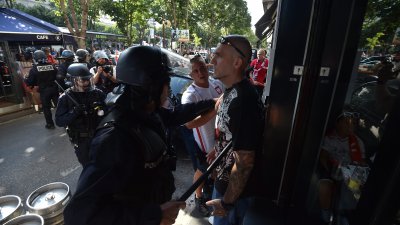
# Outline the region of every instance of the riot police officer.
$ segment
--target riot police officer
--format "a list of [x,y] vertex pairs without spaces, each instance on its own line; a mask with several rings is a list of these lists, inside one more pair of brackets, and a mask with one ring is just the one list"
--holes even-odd
[[79,162],[84,165],[89,161],[89,145],[95,130],[100,120],[104,114],[105,102],[104,104],[105,97],[104,93],[100,90],[94,87],[92,80],[92,76],[85,64],[79,63],[74,63],[68,67],[67,71],[73,85],[72,87],[67,89],[60,97],[58,101],[58,106],[55,115],[55,119],[57,126],[66,127],[70,140],[73,145]]
[[94,78],[93,78],[95,86],[107,94],[113,90],[117,85],[117,81],[114,70],[114,67],[110,64],[109,59],[107,55],[104,51],[100,50],[98,50],[93,53],[93,56],[96,62],[96,66],[94,67],[90,70],[93,75],[94,73]]
[[60,82],[60,84],[64,90],[68,88],[68,85],[65,84],[67,76],[67,70],[70,65],[74,63],[75,56],[73,52],[69,50],[63,50],[60,57],[56,58],[62,60],[62,63],[58,66],[57,80],[63,80],[63,82]]
[[86,64],[89,70],[93,67],[88,61],[88,56],[90,55],[88,51],[84,49],[79,49],[76,51],[76,55],[78,59],[79,64],[80,63],[82,63]]
[[27,86],[39,86],[38,92],[40,93],[40,98],[42,105],[44,115],[46,122],[45,128],[50,129],[55,129],[51,111],[52,103],[57,107],[58,95],[58,88],[55,82],[56,78],[57,70],[54,65],[47,62],[47,58],[45,54],[42,50],[36,50],[33,54],[33,56],[35,63],[30,71],[28,76],[25,80]]
[[90,162],[84,167],[79,179],[76,192],[64,211],[64,225],[87,225],[94,224],[99,225],[128,224],[132,225],[173,224],[178,214],[179,209],[185,207],[185,202],[170,201],[175,188],[167,148],[165,128],[187,122],[209,109],[214,109],[215,102],[211,100],[188,104],[175,108],[173,112],[160,106],[167,98],[171,71],[168,58],[159,48],[147,46],[130,47],[121,54],[117,66],[117,77],[122,83],[107,96],[107,105],[112,105],[109,112],[99,125],[91,144],[90,153]]

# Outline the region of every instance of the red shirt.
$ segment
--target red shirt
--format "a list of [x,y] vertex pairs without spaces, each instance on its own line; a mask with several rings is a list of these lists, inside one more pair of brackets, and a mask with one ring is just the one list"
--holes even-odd
[[56,64],[57,63],[55,59],[54,59],[52,55],[48,54],[50,55],[47,55],[47,62],[51,64]]
[[262,61],[257,60],[259,59],[255,59],[251,62],[250,66],[253,67],[253,72],[251,76],[251,77],[253,80],[261,83],[264,84],[268,66],[268,59],[266,58]]

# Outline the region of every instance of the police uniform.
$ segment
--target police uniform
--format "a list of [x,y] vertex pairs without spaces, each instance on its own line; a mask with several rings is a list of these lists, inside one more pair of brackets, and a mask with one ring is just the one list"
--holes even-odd
[[72,51],[68,50],[64,50],[63,52],[62,50],[61,56],[57,59],[62,59],[66,60],[62,63],[60,65],[58,68],[57,79],[63,82],[59,82],[59,83],[63,90],[65,90],[69,87],[65,83],[67,75],[67,71],[70,65],[74,63],[74,59],[75,55]]
[[39,86],[40,99],[42,103],[43,112],[45,117],[46,123],[46,128],[50,128],[50,129],[54,128],[54,124],[51,111],[52,103],[57,107],[58,95],[58,88],[55,82],[56,78],[57,70],[52,64],[46,63],[40,63],[33,66],[29,73],[28,77],[25,81],[28,86]]
[[[60,97],[58,101],[58,105],[55,116],[57,126],[66,127],[70,140],[73,145],[79,162],[84,165],[89,161],[89,146],[95,130],[102,117],[101,110],[105,110],[104,99],[105,101],[105,95],[100,89],[94,89],[87,92],[74,92],[69,87]],[[75,109],[76,105],[71,99],[72,98],[82,107],[81,111]]]
[[59,82],[59,83],[64,90],[65,90],[69,87],[65,84],[65,79],[67,76],[67,71],[69,66],[75,62],[71,61],[66,61],[62,63],[61,63],[58,68],[57,79],[63,81]]
[[98,225],[125,224],[137,225],[148,224],[158,224],[161,216],[158,205],[170,200],[175,189],[173,175],[171,169],[171,164],[167,151],[168,146],[166,139],[165,127],[177,126],[193,119],[204,109],[210,109],[215,103],[210,100],[196,104],[185,104],[171,111],[163,108],[152,114],[148,115],[131,111],[125,107],[128,103],[114,107],[110,113],[100,124],[91,145],[90,154],[91,161],[85,166],[80,177],[76,193],[64,213],[66,225],[94,224]]

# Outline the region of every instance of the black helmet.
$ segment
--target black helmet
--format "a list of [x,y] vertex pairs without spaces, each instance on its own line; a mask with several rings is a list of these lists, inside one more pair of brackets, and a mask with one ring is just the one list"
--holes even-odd
[[73,59],[74,57],[74,53],[72,51],[68,50],[63,50],[61,55],[62,56],[58,58],[61,59]]
[[85,60],[86,58],[89,54],[89,52],[87,50],[83,49],[78,49],[76,52],[76,56],[77,56],[79,60]]
[[42,50],[36,50],[33,54],[34,59],[36,62],[45,63],[47,60],[47,58],[45,54]]
[[86,65],[87,64],[81,63],[74,63],[70,65],[67,70],[67,75],[71,77],[90,77],[94,74],[91,74],[89,70]]
[[139,86],[146,87],[164,83],[170,80],[169,76],[172,74],[168,57],[166,54],[161,52],[161,49],[155,47],[145,46],[137,46],[135,47],[131,47],[127,49],[120,54],[116,68],[116,75],[118,80],[123,83],[134,86]]
[[67,71],[67,75],[71,80],[73,84],[72,90],[76,92],[83,92],[88,91],[93,89],[94,87],[92,80],[92,75],[86,65],[87,64],[81,63],[73,63],[68,67]]
[[24,58],[27,60],[31,60],[32,58],[32,56],[34,52],[36,49],[33,47],[27,47],[24,52]]

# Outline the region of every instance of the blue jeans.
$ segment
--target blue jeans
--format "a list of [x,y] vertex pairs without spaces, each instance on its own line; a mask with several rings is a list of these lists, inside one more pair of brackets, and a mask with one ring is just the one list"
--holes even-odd
[[194,138],[192,130],[187,128],[183,126],[182,126],[177,129],[179,129],[182,136],[182,139],[184,143],[186,149],[191,159],[192,165],[195,172],[199,166],[196,158],[196,148],[197,144]]
[[[250,197],[246,198],[242,198],[237,200],[233,209],[229,211],[228,215],[226,217],[222,217],[214,216],[214,221],[213,225],[240,225],[243,223],[243,219],[246,213],[248,208],[253,204],[254,204],[255,198],[253,197]],[[217,191],[214,186],[214,188],[212,198],[213,199],[222,199],[223,195]]]
[[[228,217],[227,216],[225,217],[214,216],[213,225],[229,225]],[[223,195],[217,191],[215,187],[214,186],[212,197],[212,199],[219,199],[223,198]]]

